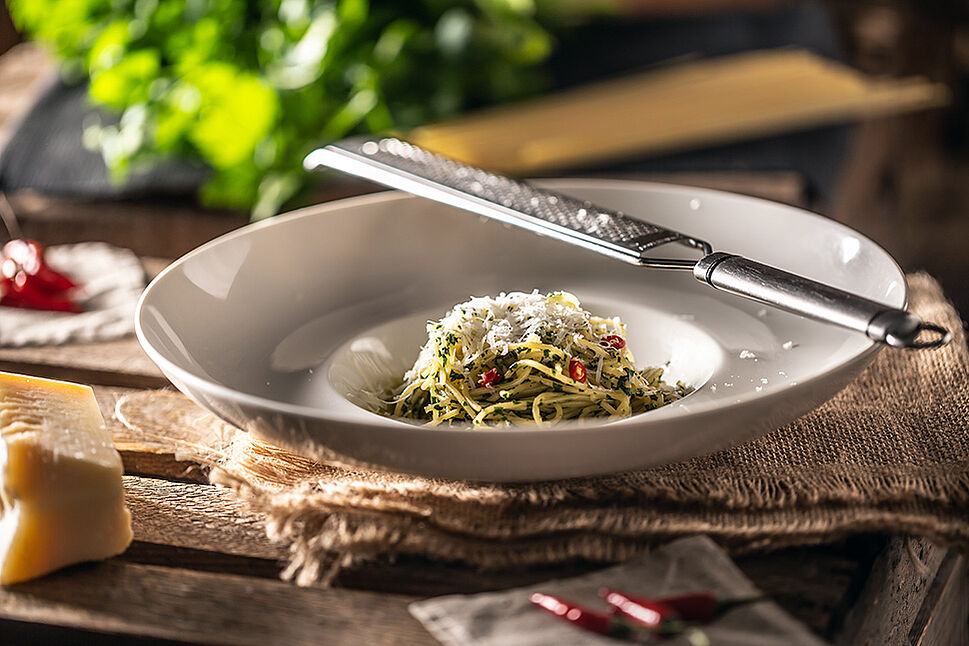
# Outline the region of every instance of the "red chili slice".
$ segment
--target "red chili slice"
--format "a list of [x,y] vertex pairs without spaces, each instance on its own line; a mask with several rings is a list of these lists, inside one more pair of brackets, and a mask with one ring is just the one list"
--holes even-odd
[[569,375],[575,380],[584,383],[587,381],[587,372],[586,368],[582,362],[575,358],[571,358],[569,365]]
[[625,347],[626,343],[624,339],[620,336],[616,335],[608,335],[603,337],[600,342],[601,344],[614,349],[619,350]]
[[502,374],[495,368],[493,368],[482,374],[478,385],[485,387],[492,386],[502,379]]

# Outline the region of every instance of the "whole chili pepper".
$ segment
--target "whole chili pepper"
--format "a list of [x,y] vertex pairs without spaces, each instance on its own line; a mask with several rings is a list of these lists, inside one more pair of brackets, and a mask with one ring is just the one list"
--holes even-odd
[[[44,256],[44,247],[34,240],[12,239],[4,245],[2,254],[5,261],[11,261],[17,265],[21,271],[37,279],[37,286],[59,292],[77,287],[76,283],[66,276],[54,270],[46,264]],[[8,278],[13,278],[6,266],[3,274]]]
[[582,362],[576,358],[572,358],[569,363],[569,375],[575,380],[584,383],[587,381],[587,372],[586,368]]
[[554,596],[537,592],[530,595],[530,601],[557,617],[576,626],[597,634],[622,639],[635,639],[639,641],[648,641],[652,638],[652,634],[614,615],[599,613]]
[[[605,589],[599,592],[619,613],[638,620],[635,616],[628,613],[627,609],[637,613],[639,608],[656,611],[659,607],[669,609],[677,619],[688,622],[707,623],[716,619],[735,608],[767,599],[763,596],[734,599],[717,599],[713,593],[707,591],[650,599],[631,595],[612,589]],[[613,599],[621,604],[613,603]]]
[[612,589],[602,589],[599,594],[613,607],[615,612],[632,620],[658,633],[677,633],[682,632],[684,627],[682,619],[675,609],[661,601],[655,600],[640,599]]

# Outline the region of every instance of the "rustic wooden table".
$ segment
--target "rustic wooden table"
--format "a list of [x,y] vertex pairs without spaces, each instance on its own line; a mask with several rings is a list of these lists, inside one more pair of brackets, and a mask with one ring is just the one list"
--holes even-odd
[[[0,589],[0,644],[86,643],[91,644],[201,643],[206,644],[426,644],[434,641],[407,612],[407,603],[427,596],[498,589],[583,573],[602,565],[588,562],[483,573],[462,566],[410,558],[370,564],[342,571],[333,588],[301,588],[278,580],[284,549],[268,541],[261,520],[224,490],[209,484],[198,466],[176,461],[173,454],[133,442],[113,416],[114,401],[130,390],[165,387],[169,384],[132,338],[112,342],[67,346],[0,349],[0,370],[92,383],[124,461],[126,497],[132,513],[135,541],[125,553],[106,562],[73,567],[31,582]],[[835,543],[739,556],[738,565],[763,590],[820,635],[840,644],[968,644],[969,582],[965,556],[915,537],[861,534]],[[91,204],[19,194],[12,197],[27,235],[51,243],[101,239],[136,249],[151,276],[175,256],[216,235],[245,223],[238,216],[201,212],[188,204]],[[16,50],[0,59],[0,135],[37,85],[30,52]],[[790,176],[690,177],[687,182],[710,184],[797,202],[800,184]]]

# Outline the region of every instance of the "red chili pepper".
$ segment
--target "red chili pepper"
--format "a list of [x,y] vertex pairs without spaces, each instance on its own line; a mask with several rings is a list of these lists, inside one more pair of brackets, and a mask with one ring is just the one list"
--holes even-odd
[[562,599],[549,595],[536,592],[529,597],[531,602],[567,622],[596,634],[625,639],[639,635],[652,638],[652,634],[638,628],[619,617],[596,612]]
[[601,339],[600,343],[605,346],[610,347],[614,349],[619,350],[626,346],[626,342],[621,336],[617,335],[607,335]]
[[613,607],[616,613],[629,618],[648,628],[659,631],[665,628],[673,628],[675,624],[680,624],[680,616],[672,607],[662,602],[632,597],[622,592],[611,589],[600,590],[600,595]]
[[493,368],[482,374],[478,385],[485,387],[492,386],[501,380],[503,376],[496,368]]
[[[37,279],[37,286],[46,288],[50,291],[64,291],[77,287],[76,283],[66,276],[54,270],[47,265],[44,256],[44,247],[39,243],[32,240],[14,239],[6,243],[3,248],[3,256],[5,261],[9,260],[18,265],[20,270]],[[14,277],[5,266],[4,275],[8,278]]]
[[31,309],[77,313],[83,311],[78,305],[65,296],[51,292],[38,283],[36,277],[20,272],[12,278],[3,278],[0,282],[2,286],[0,301],[0,305]]
[[575,380],[584,383],[587,381],[587,372],[586,368],[582,362],[575,358],[571,358],[569,365],[569,375]]
[[[619,613],[634,619],[639,619],[626,611],[639,612],[641,608],[645,617],[647,610],[657,611],[661,607],[672,612],[671,618],[676,618],[683,621],[702,623],[707,623],[716,619],[734,608],[765,600],[763,596],[736,599],[718,600],[711,592],[700,592],[674,596],[650,599],[629,595],[613,589],[606,589],[599,592]],[[618,605],[613,600],[623,605]]]

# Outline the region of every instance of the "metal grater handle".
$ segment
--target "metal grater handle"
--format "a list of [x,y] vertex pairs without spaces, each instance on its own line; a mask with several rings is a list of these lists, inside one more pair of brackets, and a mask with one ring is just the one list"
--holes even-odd
[[694,277],[714,288],[807,317],[863,333],[871,339],[896,347],[919,348],[935,348],[946,344],[953,338],[947,330],[937,325],[924,322],[916,315],[810,279],[733,254],[718,252],[703,257],[694,267]]
[[357,137],[343,140],[312,152],[305,159],[304,166],[311,171],[323,165],[511,224],[638,265],[656,268],[692,269],[697,260],[662,259],[647,256],[647,251],[675,241],[710,254],[712,248],[708,243],[595,205],[457,162],[395,138]]

